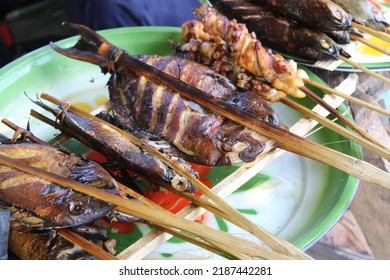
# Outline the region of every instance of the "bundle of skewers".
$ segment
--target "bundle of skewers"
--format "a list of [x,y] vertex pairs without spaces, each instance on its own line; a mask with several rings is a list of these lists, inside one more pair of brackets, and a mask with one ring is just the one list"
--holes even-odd
[[[172,42],[177,53],[172,56],[134,56],[115,46],[86,26],[67,24],[82,35],[75,45],[67,49],[51,44],[54,50],[66,56],[98,65],[104,73],[110,73],[109,88],[110,101],[103,110],[91,114],[45,93],[31,101],[54,118],[48,117],[37,111],[31,110],[32,116],[60,130],[63,136],[47,143],[4,118],[2,122],[16,131],[13,138],[1,137],[0,154],[0,200],[8,207],[12,206],[13,224],[11,230],[12,249],[22,258],[100,258],[104,259],[141,258],[173,235],[230,259],[311,259],[306,254],[291,244],[266,231],[233,208],[223,199],[259,172],[271,161],[287,151],[327,164],[358,178],[390,189],[390,175],[366,162],[325,147],[302,137],[318,122],[386,159],[390,159],[389,149],[335,110],[344,100],[327,95],[322,98],[314,94],[305,84],[309,79],[305,72],[292,63],[264,48],[255,35],[248,30],[244,24],[229,19],[206,4],[194,11],[200,20],[183,24],[183,43]],[[120,254],[115,255],[115,241],[108,239],[95,221],[99,219],[137,221],[152,225],[154,230]],[[192,203],[177,214],[172,214],[146,198],[133,182],[137,175],[186,199]],[[242,164],[240,168],[211,190],[201,182],[189,162],[211,166]],[[192,221],[207,210],[234,224],[256,237],[259,242],[253,242]],[[110,164],[101,166],[65,150],[60,144],[68,138],[73,138],[102,154]],[[280,101],[308,116],[291,128],[286,128],[279,123],[277,114],[268,103]],[[298,104],[288,96],[299,98],[309,97],[320,104],[311,109]],[[354,131],[347,129],[325,118],[331,113]],[[42,255],[30,253],[33,246],[41,248]],[[58,107],[49,106],[42,100],[52,103]],[[324,87],[331,93],[339,91]],[[194,195],[194,191],[200,191],[201,196]],[[116,173],[110,172],[115,165]]]

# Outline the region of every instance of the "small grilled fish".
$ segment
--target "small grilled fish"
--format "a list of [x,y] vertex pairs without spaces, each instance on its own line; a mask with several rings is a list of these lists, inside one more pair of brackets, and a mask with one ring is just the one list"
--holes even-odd
[[385,18],[382,14],[370,1],[366,0],[332,0],[346,11],[352,15],[354,21],[378,31],[387,32],[387,28],[389,25]]
[[329,0],[254,0],[254,2],[266,7],[274,12],[281,14],[288,18],[297,22],[301,25],[324,32],[331,32],[337,30],[350,30],[352,26],[352,16],[344,10],[333,1]]
[[[43,220],[40,227],[41,229],[50,228],[62,228],[78,226],[85,224],[104,216],[114,208],[114,205],[109,204],[97,199],[58,185],[26,173],[13,169],[7,166],[0,165],[0,200],[3,202],[33,213],[38,218]],[[49,146],[30,143],[21,143],[19,144],[7,144],[0,145],[0,154],[4,155],[30,165],[44,170],[113,193],[117,193],[117,185],[110,175],[97,163],[84,159],[74,154],[63,151]]]
[[[194,192],[195,188],[189,180],[172,169],[161,160],[150,154],[130,141],[120,133],[116,131],[103,121],[98,121],[93,118],[87,118],[72,112],[69,112],[66,108],[66,104],[60,104],[58,108],[52,108],[38,100],[33,102],[56,116],[62,116],[56,119],[61,122],[58,127],[64,132],[92,149],[97,151],[104,155],[109,162],[121,168],[125,168],[145,177],[158,184],[164,186],[168,184],[181,191]],[[178,159],[175,161],[195,177],[199,176],[186,161]]]
[[255,3],[250,0],[239,0],[235,1],[225,0],[212,0],[210,1],[217,10],[226,16],[231,20],[234,19],[241,23],[243,23],[248,27],[249,31],[254,32],[262,43],[266,46],[281,52],[284,52],[313,60],[320,60],[339,59],[340,54],[343,50],[328,36],[321,32],[308,28],[296,25],[294,22],[290,21],[282,16],[272,12],[268,9]]

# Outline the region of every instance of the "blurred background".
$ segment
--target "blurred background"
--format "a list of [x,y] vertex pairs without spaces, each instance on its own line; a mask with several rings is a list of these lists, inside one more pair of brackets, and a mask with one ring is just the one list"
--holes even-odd
[[0,67],[22,55],[46,44],[51,40],[57,40],[69,36],[69,31],[63,29],[59,23],[67,19],[65,8],[65,0],[2,0],[0,3],[1,7],[0,12]]

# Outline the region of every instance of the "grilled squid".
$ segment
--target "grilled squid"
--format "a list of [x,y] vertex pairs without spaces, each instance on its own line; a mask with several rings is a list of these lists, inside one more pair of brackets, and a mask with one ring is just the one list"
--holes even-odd
[[272,53],[271,49],[265,49],[254,33],[250,33],[245,25],[237,22],[236,20],[230,20],[226,17],[219,14],[214,8],[210,8],[204,3],[199,9],[195,9],[195,13],[198,18],[204,25],[204,31],[223,40],[226,44],[231,57],[235,59],[239,65],[243,67],[256,76],[261,77],[277,89],[298,98],[302,98],[306,95],[299,89],[305,85],[303,81],[297,72],[293,64],[286,61],[281,55]]

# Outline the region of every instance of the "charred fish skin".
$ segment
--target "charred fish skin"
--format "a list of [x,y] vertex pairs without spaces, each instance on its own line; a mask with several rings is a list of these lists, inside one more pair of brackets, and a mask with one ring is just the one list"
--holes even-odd
[[[64,104],[60,104],[58,109],[54,109],[39,101],[34,102],[51,113],[56,116],[61,115],[60,129],[75,139],[104,155],[108,161],[115,164],[119,167],[131,170],[138,174],[150,179],[154,182],[165,186],[169,184],[181,191],[194,192],[195,188],[189,180],[178,174],[163,162],[134,144],[103,122],[99,122],[93,119],[88,119],[74,113],[67,111]],[[191,170],[193,176],[198,176],[196,172]]]
[[[24,260],[99,260],[97,258],[80,247],[72,243],[59,235],[54,231],[49,230],[33,231],[14,220],[11,221],[9,239],[9,249],[15,257]],[[108,238],[101,236],[98,238],[103,242]]]
[[[123,116],[132,116],[141,127],[162,138],[172,143],[187,156],[188,160],[205,165],[228,165],[235,163],[252,161],[264,148],[263,139],[258,135],[218,115],[203,109],[198,105],[182,98],[176,94],[141,77],[124,68],[118,66],[117,71],[120,75],[113,75],[109,83],[110,87],[110,99],[114,110]],[[192,85],[213,96],[224,100],[252,113],[259,118],[274,123],[278,123],[278,117],[269,105],[262,99],[248,91],[238,90],[229,80],[206,67],[197,63],[177,57],[165,56],[139,56],[138,59],[172,75],[187,83]],[[117,61],[126,60],[125,56],[117,58]],[[117,65],[127,65],[126,61],[122,61]]]
[[[53,49],[66,56],[99,65],[103,70],[112,73],[109,83],[110,95],[115,111],[125,118],[141,116],[138,124],[148,130],[152,124],[154,131],[159,131],[166,136],[165,140],[169,141],[196,163],[208,165],[224,165],[244,162],[249,153],[251,159],[260,154],[264,147],[264,137],[242,127],[241,133],[237,134],[236,125],[231,126],[224,118],[211,112],[206,111],[196,104],[183,99],[179,95],[153,84],[149,81],[139,83],[142,78],[132,72],[126,59],[130,59],[130,55],[123,50],[116,47],[87,27],[73,24],[68,24],[82,35],[79,41],[74,47],[64,49],[52,44]],[[187,66],[191,64],[193,68],[177,63],[177,57],[167,57],[171,61],[169,70],[164,66],[168,72],[177,73],[187,73],[186,76],[181,74],[177,76],[182,80],[204,90],[208,89],[210,94],[218,96],[227,97],[233,98],[235,93],[234,86],[219,74],[198,63],[189,61]],[[267,114],[267,110],[271,107],[263,100],[265,109],[258,116],[273,121],[277,120],[275,112],[271,108],[272,114]],[[197,70],[199,66],[203,76],[191,76],[190,74]],[[158,105],[166,110],[157,110],[156,95],[160,96]],[[258,151],[251,148],[253,141],[257,143],[255,147],[262,147]],[[164,60],[156,59],[156,64],[166,65]],[[139,94],[145,97],[138,98]],[[207,79],[207,83],[202,81]],[[102,63],[105,58],[106,62]]]
[[[15,207],[29,211],[44,220],[41,228],[66,228],[85,224],[104,216],[114,208],[114,205],[109,204],[102,201],[60,186],[39,178],[5,166],[0,166],[0,200]],[[107,172],[97,164],[83,159],[73,154],[67,154],[55,148],[37,144],[27,143],[18,144],[0,145],[0,154],[16,159],[26,164],[46,170],[46,171],[85,183],[97,188],[100,188],[113,193],[117,193],[117,186],[115,182]]]
[[312,60],[332,60],[339,59],[340,53],[340,47],[328,36],[321,32],[319,32],[303,27],[296,26],[290,21],[249,0],[240,0],[235,2],[227,0],[211,0],[212,6],[231,20],[235,19],[239,22],[243,23],[248,27],[249,31],[256,33],[257,37],[267,46],[276,50],[296,55]]
[[350,30],[352,27],[352,16],[333,1],[327,0],[254,0],[254,2],[265,6],[276,13],[280,13],[286,17],[308,27],[324,32],[331,32],[335,30]]
[[352,15],[354,21],[378,31],[387,32],[387,28],[389,25],[385,18],[382,14],[370,1],[366,0],[342,0],[344,1],[336,0],[332,0],[346,11]]

